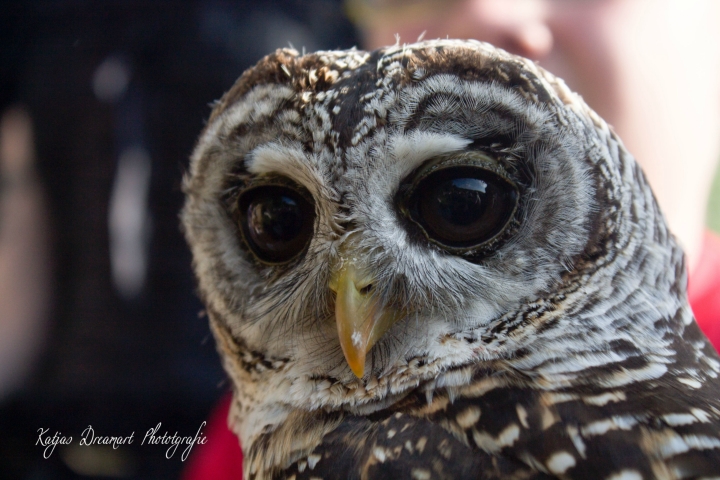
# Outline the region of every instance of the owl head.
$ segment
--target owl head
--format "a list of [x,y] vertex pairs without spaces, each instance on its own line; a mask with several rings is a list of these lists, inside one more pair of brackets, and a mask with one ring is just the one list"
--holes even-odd
[[[184,187],[188,197],[182,216],[199,284],[225,364],[236,386],[253,383],[256,395],[282,384],[282,400],[314,407],[379,405],[428,379],[448,384],[463,380],[441,377],[450,367],[478,361],[503,361],[542,349],[563,355],[557,338],[581,343],[595,334],[593,328],[563,337],[542,312],[557,311],[557,321],[590,322],[580,313],[612,291],[640,282],[638,255],[655,255],[682,275],[681,254],[645,241],[648,234],[665,243],[669,235],[640,171],[606,124],[559,80],[527,60],[475,41],[437,40],[367,52],[354,50],[302,54],[290,49],[278,50],[244,73],[216,105],[194,151]],[[658,274],[650,267],[642,275]]]

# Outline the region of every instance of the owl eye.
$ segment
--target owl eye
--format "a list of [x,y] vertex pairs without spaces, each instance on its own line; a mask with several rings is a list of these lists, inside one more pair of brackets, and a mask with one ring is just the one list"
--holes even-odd
[[409,198],[408,213],[410,219],[420,227],[431,241],[454,250],[468,250],[481,246],[494,238],[505,229],[517,208],[518,200],[518,191],[516,186],[502,176],[485,168],[474,166],[449,166],[435,169],[415,183]]
[[314,210],[313,205],[298,192],[288,186],[267,185],[246,189],[239,197],[238,206],[240,229],[245,241],[261,262],[272,264],[287,263],[301,253],[307,246],[313,234]]

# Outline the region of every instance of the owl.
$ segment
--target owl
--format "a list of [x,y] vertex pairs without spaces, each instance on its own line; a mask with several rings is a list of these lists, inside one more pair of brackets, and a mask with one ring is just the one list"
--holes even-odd
[[370,52],[353,49],[301,55],[291,48],[276,51],[245,72],[216,105],[193,153],[183,187],[187,196],[182,219],[202,297],[233,392],[229,424],[242,443],[246,479],[602,479],[615,480],[720,478],[720,359],[699,330],[687,302],[684,255],[669,230],[640,168],[609,126],[560,80],[530,61],[479,42],[446,39],[394,46]]

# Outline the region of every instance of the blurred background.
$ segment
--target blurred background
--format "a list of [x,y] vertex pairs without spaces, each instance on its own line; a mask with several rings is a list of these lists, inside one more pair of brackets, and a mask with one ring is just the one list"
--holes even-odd
[[[179,228],[178,213],[182,205],[181,180],[196,138],[216,101],[243,71],[273,49],[290,45],[309,51],[394,43],[393,32],[414,19],[441,20],[428,9],[445,8],[436,0],[366,0],[346,2],[331,0],[220,1],[40,0],[0,4],[0,478],[37,479],[92,478],[176,478],[184,466],[178,455],[167,461],[164,447],[138,445],[146,430],[162,422],[160,431],[192,436],[228,387],[194,287],[190,255]],[[118,448],[77,446],[80,434],[90,424],[98,435],[125,436],[135,431],[135,444]],[[73,437],[73,445],[58,446],[48,460],[43,459],[41,446],[36,445],[39,427]],[[707,226],[720,233],[720,177],[716,173],[708,209]],[[483,38],[488,29],[456,34]],[[402,36],[402,41],[413,41],[425,28]],[[453,8],[470,2],[452,1]],[[446,35],[429,32],[428,39]]]
[[[190,255],[179,227],[178,213],[182,205],[181,179],[196,139],[212,106],[246,68],[274,49],[291,45],[309,50],[347,48],[357,45],[354,29],[344,17],[341,3],[330,0],[292,1],[46,1],[0,2],[0,313],[0,478],[176,478],[183,466],[179,453],[167,461],[164,446],[138,445],[146,430],[162,422],[160,431],[193,436],[220,396],[229,390],[194,285]],[[116,449],[78,447],[80,433],[90,424],[98,435],[135,435],[134,444]],[[42,448],[35,445],[40,427],[74,438],[72,446],[58,446],[49,460],[42,459]]]
[[713,232],[720,233],[720,169],[717,169],[714,176],[708,210],[707,221],[708,226]]

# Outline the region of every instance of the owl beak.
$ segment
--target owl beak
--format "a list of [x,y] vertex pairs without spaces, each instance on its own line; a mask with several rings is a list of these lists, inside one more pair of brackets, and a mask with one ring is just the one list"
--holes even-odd
[[335,314],[340,343],[349,367],[358,378],[362,378],[364,374],[366,357],[367,353],[389,328],[394,324],[398,317],[394,310],[380,307],[379,302],[374,293],[373,277],[364,274],[354,263],[346,262],[332,274],[329,284],[330,289],[336,293]]

